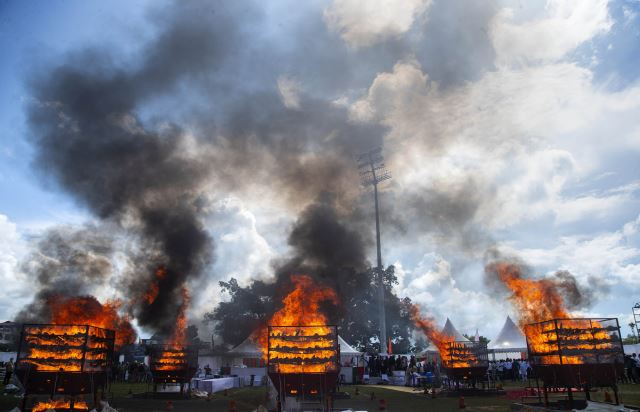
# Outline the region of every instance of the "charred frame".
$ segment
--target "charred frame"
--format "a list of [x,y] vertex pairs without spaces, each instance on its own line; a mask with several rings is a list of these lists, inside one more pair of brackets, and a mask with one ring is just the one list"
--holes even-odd
[[464,379],[470,379],[477,380],[485,377],[489,362],[488,355],[487,344],[482,342],[462,341],[454,341],[446,343],[445,352],[442,357],[442,362],[449,378],[457,380]]
[[[623,374],[624,362],[624,354],[618,318],[561,318],[530,324],[525,327],[529,357],[535,375],[543,381],[544,389],[551,387],[584,388],[588,400],[590,387],[612,387],[617,401],[617,378]],[[572,401],[571,389],[569,395]]]
[[[103,393],[108,384],[109,371],[112,363],[115,340],[115,331],[86,325],[23,324],[22,328],[15,369],[16,375],[26,390],[22,405],[22,411],[26,407],[28,394],[47,394],[52,398],[56,395],[77,396],[92,393],[96,404],[99,388]],[[74,410],[74,402],[70,401],[70,409]]]

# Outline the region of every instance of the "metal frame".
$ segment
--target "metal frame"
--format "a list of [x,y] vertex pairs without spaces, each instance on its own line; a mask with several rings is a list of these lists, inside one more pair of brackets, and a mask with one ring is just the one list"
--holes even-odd
[[185,361],[183,367],[167,370],[158,370],[156,367],[156,361],[162,357],[162,353],[168,351],[172,351],[172,345],[164,344],[160,345],[150,345],[150,356],[149,367],[152,375],[153,387],[153,393],[157,392],[157,384],[180,384],[180,394],[184,393],[185,383],[190,390],[191,380],[195,374],[197,369],[198,355],[198,347],[186,346],[174,350],[177,352],[183,352]]
[[[321,404],[322,411],[327,411],[332,410],[332,400],[331,395],[336,385],[340,370],[340,350],[337,327],[336,325],[292,326],[282,326],[274,325],[268,327],[267,348],[267,373],[278,393],[278,397],[276,403],[282,406],[285,398],[292,395],[305,401],[305,396],[309,399],[317,399]],[[335,338],[334,348],[335,354],[335,370],[320,372],[299,372],[293,373],[279,372],[271,362],[271,331],[274,329],[297,329],[316,328],[319,327],[331,328]],[[294,389],[296,393],[292,393]]]
[[[25,389],[21,410],[25,411],[29,394],[43,394],[50,395],[51,400],[56,395],[68,395],[77,396],[92,393],[94,405],[97,405],[98,397],[98,388],[104,394],[106,388],[109,384],[109,374],[112,363],[115,343],[115,331],[90,325],[56,324],[22,324],[22,328],[16,360],[15,372]],[[45,333],[34,333],[28,330],[34,328],[84,328],[84,333],[76,333],[75,335],[85,336],[81,347],[67,344],[56,345],[61,348],[71,348],[82,350],[82,358],[74,361],[80,361],[80,370],[76,371],[56,370],[39,370],[29,361],[30,349],[34,345],[30,345],[27,341],[28,336],[45,336]],[[97,351],[105,354],[105,358],[100,366],[86,370],[87,362],[86,355],[87,351]],[[106,342],[105,348],[93,349],[87,346],[90,339],[96,339]],[[70,410],[74,410],[74,400],[70,400]],[[90,331],[101,331],[101,334],[91,334]],[[53,336],[72,336],[64,334],[53,334]]]
[[[530,362],[537,379],[542,379],[545,405],[548,405],[548,389],[563,387],[567,389],[569,407],[573,404],[572,387],[584,388],[586,400],[590,399],[590,387],[607,386],[612,388],[615,398],[615,403],[619,404],[617,385],[617,378],[623,373],[624,363],[624,353],[618,318],[559,318],[530,324],[525,327],[525,334],[527,338],[527,348]],[[593,335],[595,330],[602,329],[594,326],[594,322],[609,324],[604,330],[615,335],[610,342],[612,346],[606,353],[607,357],[603,359],[599,352],[605,353],[603,349],[597,347],[598,343],[593,343],[594,347],[583,354],[566,354],[567,343],[558,338],[558,331],[565,329],[574,329],[557,326],[563,321],[589,323],[589,328],[580,328]],[[555,333],[557,350],[544,353],[534,351],[530,342],[528,328],[540,328],[545,324],[552,324],[553,328],[548,333]],[[583,363],[563,363],[563,356],[582,356]],[[542,363],[543,357],[557,357],[558,363]],[[590,359],[585,357],[589,354],[593,354]]]
[[380,355],[387,355],[386,316],[384,306],[384,291],[383,272],[381,249],[381,242],[379,212],[378,191],[378,184],[392,178],[385,166],[381,147],[377,147],[367,152],[363,153],[356,157],[362,185],[367,186],[372,185],[374,190],[375,215],[376,229],[377,263],[379,298]]
[[638,329],[638,323],[640,323],[640,302],[637,302],[632,308],[632,312],[634,320],[635,334],[636,343],[640,343],[640,334],[639,336],[640,331]]

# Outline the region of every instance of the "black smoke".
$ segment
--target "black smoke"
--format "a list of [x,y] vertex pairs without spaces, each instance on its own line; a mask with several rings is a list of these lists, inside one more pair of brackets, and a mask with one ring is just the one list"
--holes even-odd
[[[276,84],[284,69],[273,65],[281,50],[273,45],[263,45],[256,32],[264,23],[263,11],[253,3],[213,5],[205,2],[178,2],[157,8],[149,15],[157,33],[131,57],[97,45],[78,50],[31,72],[27,82],[33,99],[28,108],[29,135],[35,149],[34,164],[46,182],[67,192],[101,222],[96,229],[107,233],[122,231],[137,239],[139,247],[129,255],[126,279],[118,285],[140,325],[168,336],[175,326],[175,315],[185,303],[182,292],[187,283],[201,276],[214,260],[213,242],[203,223],[209,201],[234,190],[245,191],[252,185],[271,185],[290,204],[299,209],[325,191],[333,192],[343,208],[358,192],[358,181],[352,155],[381,143],[385,128],[351,121],[347,109],[325,98],[317,98],[300,91],[300,107],[285,107]],[[338,279],[333,266],[363,266],[364,254],[360,239],[353,233],[338,249],[322,251],[319,240],[304,241],[311,235],[322,236],[321,229],[331,229],[331,213],[306,213],[301,219],[326,219],[314,228],[295,231],[296,256],[284,266],[311,265],[321,277]],[[159,292],[151,302],[143,297],[153,283],[158,282]],[[80,283],[92,283],[92,272],[76,271]],[[66,282],[52,282],[51,289],[63,288]],[[160,267],[168,274],[160,279],[155,274]]]
[[21,311],[16,317],[18,322],[49,322],[51,316],[47,302],[54,297],[67,297],[91,294],[96,287],[104,287],[114,272],[112,261],[114,250],[113,244],[114,239],[109,236],[109,231],[94,225],[88,225],[84,227],[61,226],[50,228],[36,240],[32,250],[22,265],[21,270],[29,276],[36,293],[34,300]]

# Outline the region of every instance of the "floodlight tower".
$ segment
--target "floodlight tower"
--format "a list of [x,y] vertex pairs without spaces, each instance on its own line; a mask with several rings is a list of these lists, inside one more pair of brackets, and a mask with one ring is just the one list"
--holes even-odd
[[384,303],[384,287],[383,276],[384,270],[382,264],[380,233],[379,208],[378,195],[378,184],[383,181],[391,178],[390,174],[385,168],[381,147],[376,148],[362,154],[357,157],[358,168],[360,172],[361,182],[363,186],[373,186],[375,209],[377,252],[377,267],[379,298],[379,310],[380,342],[380,353],[386,356],[387,352],[386,321]]

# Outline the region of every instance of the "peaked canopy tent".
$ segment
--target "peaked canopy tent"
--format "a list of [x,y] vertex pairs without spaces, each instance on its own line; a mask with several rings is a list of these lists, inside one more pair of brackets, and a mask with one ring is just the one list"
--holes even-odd
[[526,355],[527,349],[526,339],[524,335],[517,325],[512,320],[508,315],[505,321],[505,323],[495,339],[491,340],[489,344],[490,353],[492,353],[492,359],[521,358],[523,353]]
[[[449,318],[447,318],[444,326],[440,333],[446,336],[451,337],[456,341],[470,341],[462,335],[455,327]],[[418,357],[425,358],[429,361],[434,360],[439,357],[439,352],[436,346],[430,341],[427,348],[418,354]]]
[[451,337],[456,341],[464,341],[468,342],[470,340],[466,338],[455,328],[455,327],[448,317],[441,332],[444,335]]

